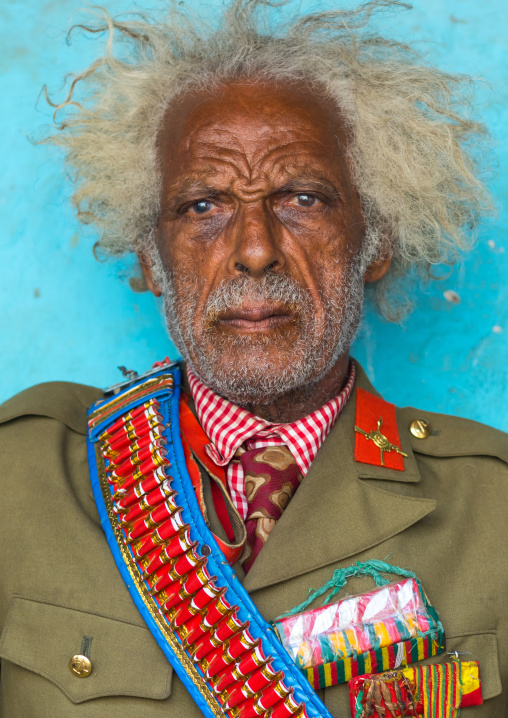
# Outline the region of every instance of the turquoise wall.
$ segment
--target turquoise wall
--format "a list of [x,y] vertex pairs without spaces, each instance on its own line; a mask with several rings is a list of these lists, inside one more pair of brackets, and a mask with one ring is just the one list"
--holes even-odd
[[[53,150],[32,146],[26,138],[49,121],[49,112],[37,96],[44,82],[57,91],[66,73],[85,67],[97,51],[95,41],[76,35],[71,48],[65,44],[65,33],[82,4],[79,0],[1,0],[0,9],[2,48],[0,75],[2,166],[0,178],[0,227],[1,237],[0,328],[3,341],[0,365],[0,401],[36,382],[60,379],[105,386],[119,379],[119,363],[142,371],[167,354],[174,355],[155,302],[150,295],[133,293],[126,280],[117,277],[125,269],[119,264],[97,262],[92,255],[93,234],[83,235],[72,213],[68,199],[70,191]],[[419,295],[416,308],[402,326],[388,325],[369,312],[353,350],[387,400],[465,416],[508,430],[508,386],[506,369],[508,341],[507,234],[508,146],[505,140],[508,113],[507,38],[508,4],[505,0],[415,0],[415,10],[386,18],[382,24],[391,34],[408,39],[442,68],[485,77],[491,87],[483,86],[479,93],[480,108],[495,137],[499,167],[492,186],[499,208],[499,216],[481,227],[477,249],[446,281],[435,282]],[[113,13],[133,7],[130,0],[103,2]],[[444,295],[448,289],[457,293],[461,303],[449,302]],[[301,3],[304,7],[321,8],[321,3]],[[140,2],[138,6],[153,7],[154,3]]]

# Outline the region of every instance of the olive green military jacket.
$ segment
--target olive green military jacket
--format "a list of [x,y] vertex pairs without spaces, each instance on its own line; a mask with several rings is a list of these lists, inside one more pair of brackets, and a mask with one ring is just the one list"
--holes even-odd
[[[0,714],[1,718],[193,718],[201,715],[179,681],[137,611],[115,565],[102,530],[90,486],[85,445],[87,407],[102,395],[96,388],[64,383],[50,383],[27,390],[0,407],[0,660]],[[309,588],[323,585],[336,567],[370,559],[381,559],[416,572],[445,627],[448,649],[480,662],[484,697],[484,706],[463,709],[464,718],[501,718],[508,715],[508,439],[505,434],[471,421],[405,408],[396,411],[402,448],[407,454],[404,472],[354,462],[355,396],[351,398],[243,583],[267,621],[306,599]],[[350,718],[346,685],[320,692],[333,717]],[[83,636],[91,637],[92,674],[85,678],[75,677],[68,666],[72,656],[81,652]],[[411,420],[421,417],[430,423],[432,434],[426,439],[413,438],[408,428]],[[347,588],[351,594],[372,588],[368,579],[356,578]],[[358,367],[358,385],[376,394],[362,370]]]

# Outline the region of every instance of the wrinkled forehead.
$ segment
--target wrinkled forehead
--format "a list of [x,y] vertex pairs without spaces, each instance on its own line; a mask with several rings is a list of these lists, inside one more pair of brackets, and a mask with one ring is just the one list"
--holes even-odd
[[313,161],[327,165],[344,164],[346,137],[344,124],[334,103],[326,99],[302,84],[296,83],[284,87],[280,84],[236,82],[224,85],[212,92],[204,90],[189,92],[172,104],[165,115],[159,141],[159,153],[164,172],[187,167],[201,157],[217,155],[238,160],[241,156],[251,167],[277,154],[289,157],[304,154],[306,162]]

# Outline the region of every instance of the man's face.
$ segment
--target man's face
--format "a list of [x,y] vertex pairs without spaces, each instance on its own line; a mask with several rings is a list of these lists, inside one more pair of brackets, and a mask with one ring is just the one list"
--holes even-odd
[[359,262],[364,228],[359,199],[351,183],[346,162],[346,137],[334,107],[303,87],[237,83],[224,86],[212,93],[200,92],[186,95],[167,112],[159,147],[163,181],[157,245],[162,265],[154,274],[164,294],[170,332],[179,349],[206,384],[237,403],[267,403],[302,386],[313,387],[347,353],[360,317],[363,294],[363,272]]

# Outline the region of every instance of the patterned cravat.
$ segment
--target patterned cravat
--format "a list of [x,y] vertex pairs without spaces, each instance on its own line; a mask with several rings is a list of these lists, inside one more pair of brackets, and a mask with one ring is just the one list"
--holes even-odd
[[[228,489],[232,499],[241,516],[245,521],[248,507],[244,487],[244,473],[242,463],[234,458],[240,446],[249,449],[266,445],[284,445],[288,447],[301,470],[303,477],[307,473],[318,451],[334,425],[342,409],[350,398],[355,379],[355,365],[351,361],[348,379],[340,394],[310,414],[291,423],[279,424],[267,421],[230,402],[212,391],[187,367],[187,374],[199,421],[211,442],[204,449],[216,465],[226,467]],[[256,437],[253,443],[250,438]]]
[[301,471],[289,449],[284,445],[249,449],[239,448],[235,454],[235,460],[241,461],[245,478],[245,491],[248,504],[248,510],[245,522],[247,534],[246,546],[241,559],[243,568],[247,573],[282,513],[289,503],[302,479]]

